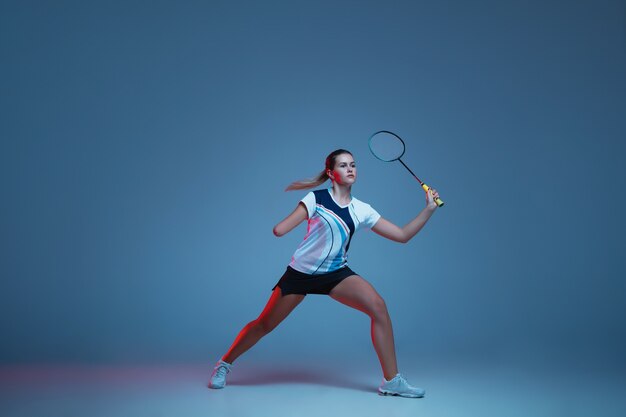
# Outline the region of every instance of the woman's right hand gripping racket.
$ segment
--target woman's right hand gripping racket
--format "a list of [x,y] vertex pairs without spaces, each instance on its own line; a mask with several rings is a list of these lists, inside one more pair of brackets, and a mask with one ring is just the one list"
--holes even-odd
[[[405,143],[399,136],[392,132],[384,130],[380,130],[369,137],[369,147],[373,155],[377,158],[385,162],[399,161],[413,176],[420,184],[424,191],[428,193],[430,189],[430,187],[421,181],[404,162],[400,159],[403,155],[405,151]],[[437,196],[434,200],[438,207],[444,206],[444,202]]]

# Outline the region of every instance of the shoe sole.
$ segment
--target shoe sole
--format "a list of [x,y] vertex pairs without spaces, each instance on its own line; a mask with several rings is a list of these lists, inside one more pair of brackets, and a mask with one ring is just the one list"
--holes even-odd
[[381,390],[379,390],[379,395],[386,396],[398,396],[408,398],[423,398],[425,394],[419,395],[401,394],[389,391]]

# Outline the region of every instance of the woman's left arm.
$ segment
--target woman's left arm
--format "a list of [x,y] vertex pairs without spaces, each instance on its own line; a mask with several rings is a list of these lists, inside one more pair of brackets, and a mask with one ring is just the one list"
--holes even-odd
[[402,243],[406,243],[416,235],[420,231],[437,208],[437,204],[433,200],[438,197],[437,191],[433,189],[430,189],[426,196],[427,203],[425,208],[410,222],[401,228],[389,221],[381,217],[372,228],[373,231],[382,236],[391,240]]

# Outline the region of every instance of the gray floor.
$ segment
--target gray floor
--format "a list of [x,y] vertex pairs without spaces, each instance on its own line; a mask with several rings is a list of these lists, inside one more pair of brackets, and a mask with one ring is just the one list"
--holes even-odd
[[626,413],[626,379],[622,372],[592,370],[559,372],[539,366],[514,367],[455,364],[403,369],[403,373],[411,383],[426,389],[426,398],[412,399],[379,396],[375,393],[381,377],[374,363],[365,367],[358,360],[353,364],[310,363],[305,365],[265,363],[261,365],[241,361],[229,376],[227,388],[220,390],[209,390],[206,385],[211,366],[204,364],[111,367],[101,366],[0,366],[0,415],[7,417],[106,416],[110,417],[167,416],[317,416],[328,415],[391,416],[481,416],[553,417],[558,416],[607,416],[623,417]]

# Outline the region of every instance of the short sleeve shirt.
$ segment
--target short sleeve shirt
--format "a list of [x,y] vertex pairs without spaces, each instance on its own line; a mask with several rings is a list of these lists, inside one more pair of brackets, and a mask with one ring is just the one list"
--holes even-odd
[[380,214],[369,205],[353,197],[347,205],[341,206],[334,199],[330,189],[323,189],[310,192],[301,200],[308,212],[308,222],[307,231],[303,241],[296,250],[289,265],[295,270],[309,274],[321,274],[334,271],[347,265],[347,254],[352,237],[357,230],[363,227],[372,228],[380,218]]

